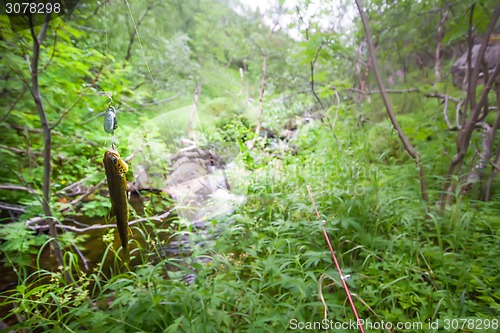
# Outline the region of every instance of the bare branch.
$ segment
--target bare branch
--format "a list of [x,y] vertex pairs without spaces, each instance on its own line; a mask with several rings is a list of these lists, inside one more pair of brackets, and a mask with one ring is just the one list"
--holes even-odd
[[[91,230],[97,230],[104,229],[117,228],[117,224],[107,224],[105,225],[97,224],[86,227],[80,228],[72,226],[61,224],[57,224],[56,227],[63,230],[77,232],[87,232]],[[160,222],[164,219],[168,217],[173,212],[175,208],[173,208],[168,211],[162,214],[150,217],[141,218],[128,222],[128,227],[142,222],[152,221],[151,220]],[[31,219],[33,220],[26,221],[26,225],[30,227],[30,229],[39,231],[40,230],[46,230],[48,227],[45,225],[39,225],[31,226],[33,223],[38,221]]]
[[0,202],[0,209],[5,210],[14,211],[20,213],[24,213],[25,211],[25,206],[13,204],[8,203]]
[[[417,88],[410,88],[408,89],[400,89],[402,90],[394,89],[388,89],[384,91],[385,93],[390,94],[395,94],[414,93],[418,93],[421,91]],[[365,94],[381,94],[383,93],[379,90],[375,90],[371,91],[365,92]]]
[[438,92],[436,92],[434,93],[424,94],[425,97],[434,98],[439,98],[444,100],[445,98],[452,101],[456,103],[460,103],[462,101],[458,98],[457,98],[450,96],[447,94],[442,94]]
[[54,41],[52,53],[50,56],[49,60],[47,62],[42,68],[39,72],[41,73],[42,72],[49,66],[52,61],[54,56],[56,52],[56,47],[58,35],[57,33],[57,29],[55,29],[54,32]]
[[86,181],[93,177],[96,174],[92,174],[78,181],[73,183],[66,187],[58,191],[58,193],[63,193],[68,191],[82,184]]
[[465,102],[465,100],[458,103],[457,102],[456,109],[455,120],[456,124],[456,128],[460,129],[461,130],[462,128],[460,119],[461,109],[462,106]]
[[453,128],[453,127],[450,122],[448,116],[447,112],[448,108],[448,95],[445,95],[444,105],[443,110],[443,116],[447,125],[448,125],[449,129]]
[[80,257],[84,265],[86,271],[90,270],[89,269],[88,261],[80,250],[76,244],[72,244],[77,253]]
[[0,184],[0,190],[11,190],[20,191],[24,191],[32,193],[37,193],[33,188],[29,187],[22,186],[18,185],[10,184]]
[[72,200],[69,204],[69,207],[66,208],[61,211],[63,212],[70,210],[73,206],[74,206],[81,202],[98,189],[105,183],[106,179],[107,178],[103,178],[99,183],[94,186],[88,188],[86,192],[76,199]]

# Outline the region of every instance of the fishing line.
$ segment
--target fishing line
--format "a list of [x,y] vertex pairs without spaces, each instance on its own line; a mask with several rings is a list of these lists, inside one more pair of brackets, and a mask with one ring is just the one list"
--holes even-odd
[[[105,34],[106,52],[106,56],[110,55],[109,54],[109,48],[108,33],[107,24],[107,20],[104,20],[105,28]],[[108,17],[107,5],[107,0],[104,1],[105,17]]]
[[130,14],[131,19],[134,26],[135,31],[140,45],[141,52],[143,57],[150,76],[151,80],[153,84],[156,84],[153,77],[147,60],[145,54],[144,50],[140,36],[139,32],[132,13],[128,0],[125,0],[128,10]]

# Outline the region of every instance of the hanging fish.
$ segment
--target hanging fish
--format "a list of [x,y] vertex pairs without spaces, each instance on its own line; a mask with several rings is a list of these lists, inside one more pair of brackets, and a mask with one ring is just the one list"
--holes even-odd
[[104,115],[104,120],[103,127],[105,132],[108,133],[114,133],[114,131],[117,127],[117,121],[116,112],[114,108],[115,107],[109,106]]
[[103,161],[105,168],[106,176],[112,205],[111,210],[111,216],[115,217],[119,235],[126,260],[127,262],[129,259],[128,246],[128,206],[126,190],[127,187],[126,174],[128,170],[128,166],[126,162],[122,160],[119,154],[115,149],[112,148],[105,152]]

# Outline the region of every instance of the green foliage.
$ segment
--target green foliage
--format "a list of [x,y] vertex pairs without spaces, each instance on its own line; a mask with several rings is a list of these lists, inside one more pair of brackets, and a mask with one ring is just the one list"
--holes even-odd
[[0,249],[5,257],[5,266],[24,267],[31,267],[32,257],[38,253],[40,246],[46,242],[47,237],[38,235],[33,231],[27,229],[25,223],[21,222],[15,222],[3,226],[0,230],[0,239],[2,239],[2,243],[0,245]]
[[[198,108],[208,141],[237,143],[241,151],[237,158],[246,173],[234,181],[247,200],[229,216],[219,216],[208,222],[207,234],[195,232],[191,224],[177,219],[158,224],[154,219],[133,225],[133,264],[125,270],[116,250],[114,231],[89,233],[87,237],[104,243],[103,253],[98,253],[97,265],[86,272],[82,258],[84,235],[65,232],[57,236],[65,257],[62,268],[47,259],[49,237],[26,228],[26,220],[41,215],[40,190],[43,179],[43,137],[36,108],[29,90],[21,94],[30,74],[26,62],[32,51],[30,31],[12,33],[5,18],[0,18],[1,84],[2,128],[0,183],[31,187],[32,192],[0,190],[1,202],[27,205],[18,222],[6,223],[0,229],[1,264],[14,270],[18,285],[0,293],[1,320],[17,331],[87,332],[270,332],[291,330],[290,320],[345,322],[353,317],[322,231],[325,227],[348,282],[361,318],[373,321],[409,322],[464,318],[499,318],[499,194],[495,192],[491,202],[479,202],[457,193],[454,204],[442,211],[435,206],[445,173],[455,148],[455,138],[442,119],[442,104],[422,96],[440,90],[456,97],[461,93],[444,82],[431,86],[429,76],[437,23],[444,3],[437,1],[371,1],[367,6],[374,33],[378,38],[378,53],[383,71],[389,73],[403,67],[405,76],[392,89],[418,88],[419,93],[391,95],[401,126],[419,152],[429,180],[430,207],[421,201],[417,171],[388,120],[381,99],[375,95],[361,105],[351,104],[349,89],[357,87],[356,50],[360,37],[357,22],[343,27],[345,11],[332,12],[307,0],[294,8],[274,8],[263,18],[234,2],[222,0],[212,2],[152,1],[84,3],[67,22],[52,20],[41,54],[39,75],[42,97],[50,125],[62,120],[52,131],[51,208],[57,223],[66,223],[78,214],[101,221],[111,206],[104,192],[96,192],[74,206],[63,189],[80,180],[84,190],[99,183],[103,176],[102,156],[111,139],[102,130],[102,118],[96,116],[107,108],[109,99],[102,94],[112,92],[119,119],[115,140],[122,156],[133,155],[136,147],[126,139],[147,135],[152,142],[170,133],[161,126],[143,134],[140,126],[171,110],[190,110],[196,85],[203,85]],[[456,3],[444,37],[449,51],[464,39],[467,10],[476,0]],[[267,76],[263,101],[262,127],[279,137],[281,131],[294,129],[287,141],[255,135],[263,53],[268,52]],[[170,209],[173,202],[165,195],[143,194],[145,217],[160,214]],[[179,235],[189,236],[192,253],[166,259],[164,245]],[[287,13],[294,38],[279,29],[271,31],[265,20]],[[477,3],[473,22],[483,32],[491,1]],[[314,62],[315,89],[324,106],[324,111],[311,93],[310,64]],[[310,185],[321,219],[317,218],[306,188]],[[134,36],[130,57],[125,58],[140,17],[140,36]],[[138,151],[146,159],[163,161],[167,158]],[[247,65],[242,84],[239,69],[244,61]],[[170,121],[186,118],[177,112]],[[257,143],[252,150],[247,147],[252,138]],[[323,20],[335,21],[327,30]],[[323,119],[303,119],[317,114]],[[473,137],[479,145],[480,132]],[[67,272],[75,281],[66,281]],[[424,60],[417,64],[417,53]]]
[[[469,203],[458,204],[443,215],[433,212],[430,220],[425,220],[424,207],[420,201],[412,161],[406,160],[393,164],[378,158],[369,163],[362,157],[368,150],[375,156],[373,149],[365,144],[368,135],[358,130],[357,134],[338,133],[342,143],[351,142],[349,150],[340,151],[329,144],[331,137],[326,126],[314,125],[302,130],[294,142],[301,147],[298,157],[287,157],[281,161],[261,149],[257,154],[268,163],[259,163],[248,180],[247,202],[229,217],[215,221],[222,231],[212,248],[197,247],[191,258],[184,263],[174,258],[138,266],[133,271],[108,278],[97,271],[89,276],[82,275],[76,285],[57,284],[53,280],[33,289],[32,285],[23,283],[4,300],[4,304],[24,300],[14,314],[23,311],[25,319],[17,328],[29,325],[43,329],[80,331],[91,328],[106,332],[137,331],[157,332],[170,331],[194,332],[203,331],[280,331],[288,329],[290,320],[317,321],[323,318],[324,307],[319,300],[318,287],[321,278],[322,293],[329,310],[327,319],[345,321],[353,316],[345,308],[345,295],[342,289],[327,281],[340,281],[321,231],[323,222],[317,220],[305,186],[310,185],[326,228],[345,274],[352,274],[351,288],[371,309],[370,311],[355,297],[360,317],[377,321],[375,314],[387,321],[422,321],[459,317],[492,318],[498,316],[499,295],[494,289],[498,284],[498,263],[495,258],[500,248],[497,239],[498,221],[495,217],[496,204],[482,204],[482,209],[471,208]],[[185,284],[183,276],[197,270],[194,284]],[[202,256],[210,258],[209,264],[202,264],[193,259]],[[179,267],[177,271],[166,271],[166,265]],[[35,293],[40,301],[36,303],[29,301]],[[349,120],[340,124],[349,127]],[[53,316],[42,315],[50,310]]]

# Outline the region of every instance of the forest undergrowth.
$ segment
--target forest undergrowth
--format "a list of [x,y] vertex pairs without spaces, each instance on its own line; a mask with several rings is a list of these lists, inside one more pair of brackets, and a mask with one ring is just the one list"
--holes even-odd
[[[498,142],[500,86],[492,81],[500,72],[498,63],[486,76],[478,70],[489,67],[485,54],[464,77],[456,77],[456,60],[464,57],[466,49],[492,47],[500,40],[497,21],[500,13],[497,1],[367,1],[364,10],[368,18],[367,29],[362,28],[353,1],[323,1],[271,2],[264,13],[237,1],[105,1],[82,3],[64,17],[40,16],[36,27],[31,19],[25,30],[15,30],[7,16],[0,16],[1,131],[0,219],[0,332],[252,332],[321,331],[352,332],[359,328],[341,324],[356,320],[341,282],[345,280],[367,332],[497,332],[500,324],[500,186],[494,154]],[[191,222],[173,215],[173,202],[163,190],[170,171],[166,163],[176,146],[141,165],[138,156],[147,161],[156,136],[184,133],[184,120],[189,134],[196,111],[208,143],[234,143],[240,150],[233,162],[244,172],[228,176],[233,191],[244,200],[229,214],[208,218],[206,232],[198,232]],[[162,180],[158,188],[142,188],[143,212],[129,210],[134,235],[130,241],[132,264],[127,267],[120,261],[117,234],[105,225],[111,204],[106,191],[102,155],[113,142],[129,165],[127,180],[134,184],[145,164]],[[118,127],[112,137],[103,130],[103,118],[110,105],[117,109]],[[396,132],[380,96],[384,82],[402,132]],[[178,244],[178,256],[166,256],[167,248],[178,236],[189,237],[188,245]],[[328,234],[344,276],[339,276],[322,230]],[[70,230],[102,223],[99,235]],[[380,62],[380,80],[374,81],[375,54]],[[369,30],[373,32],[375,48],[367,48]],[[408,136],[405,148],[399,138]],[[410,325],[395,328],[396,322]]]
[[[79,268],[78,255],[66,251],[67,268],[78,278],[71,284],[64,284],[64,273],[39,270],[30,274],[23,265],[13,264],[20,280],[15,290],[2,294],[2,306],[11,306],[19,322],[9,329],[23,329],[82,332],[89,330],[108,332],[222,332],[241,331],[270,332],[291,330],[296,322],[319,322],[324,319],[342,322],[354,319],[322,232],[323,223],[348,282],[361,319],[373,322],[427,322],[457,318],[495,319],[499,314],[498,269],[499,237],[498,200],[486,204],[462,196],[443,213],[438,207],[430,207],[426,218],[426,207],[419,197],[416,167],[405,155],[390,127],[375,123],[360,124],[350,108],[344,105],[337,128],[366,128],[362,131],[336,131],[340,145],[335,144],[329,127],[318,121],[302,126],[293,142],[298,153],[279,156],[268,147],[268,139],[260,139],[255,149],[242,151],[239,157],[251,172],[245,182],[246,200],[233,214],[211,221],[223,230],[213,245],[195,247],[193,255],[187,258],[167,258],[155,263],[146,260],[130,272],[107,274],[99,266],[88,274]],[[9,240],[19,236],[12,228],[2,229],[3,251],[26,251],[36,243],[34,235],[26,231],[24,247],[8,249]],[[395,148],[388,153],[377,154],[375,145],[380,144],[369,137],[375,129],[379,139]],[[225,126],[243,138],[248,130],[236,119]],[[322,220],[318,220],[307,192],[309,184]],[[426,160],[430,175],[440,162]],[[195,272],[197,276],[192,284],[186,282],[183,276]],[[430,177],[432,187],[439,191],[439,179]],[[190,227],[172,222],[179,225],[179,232],[188,233]],[[150,244],[160,244],[154,233],[149,238]],[[112,250],[112,239],[108,240],[108,251]],[[166,269],[173,266],[179,267],[176,271]],[[203,264],[198,258],[209,258]]]

